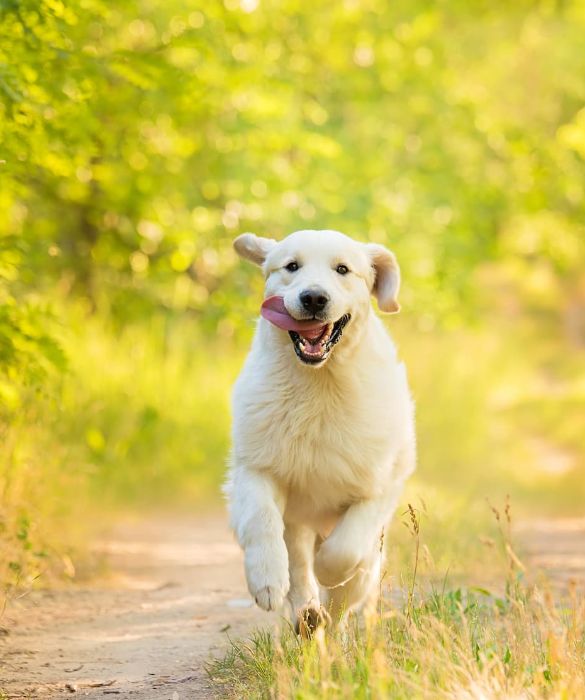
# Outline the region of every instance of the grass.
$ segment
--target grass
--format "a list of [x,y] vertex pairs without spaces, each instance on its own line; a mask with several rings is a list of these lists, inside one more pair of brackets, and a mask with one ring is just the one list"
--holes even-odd
[[121,510],[146,510],[150,508],[197,508],[210,501],[215,504],[224,467],[229,431],[228,389],[237,371],[238,361],[216,341],[211,343],[187,322],[173,325],[159,317],[141,325],[116,328],[105,318],[82,316],[70,308],[59,339],[69,360],[67,372],[52,377],[43,394],[21,387],[19,404],[7,418],[0,419],[0,584],[6,597],[14,590],[51,582],[55,576],[71,580],[87,568],[87,541]]
[[249,641],[233,641],[226,656],[209,664],[208,671],[219,692],[231,697],[256,699],[281,698],[309,699],[446,698],[477,700],[487,698],[573,698],[585,696],[585,601],[572,583],[560,598],[555,598],[547,586],[528,583],[521,563],[512,546],[509,531],[509,510],[508,506],[502,513],[494,509],[500,528],[499,549],[504,555],[501,562],[503,571],[498,593],[481,586],[460,586],[449,588],[445,576],[438,586],[428,577],[418,579],[419,553],[422,549],[419,518],[411,508],[408,514],[414,545],[410,573],[412,587],[401,604],[393,604],[386,599],[375,616],[365,621],[353,615],[346,628],[330,631],[318,630],[312,641],[301,641],[285,623],[282,632],[256,631]]

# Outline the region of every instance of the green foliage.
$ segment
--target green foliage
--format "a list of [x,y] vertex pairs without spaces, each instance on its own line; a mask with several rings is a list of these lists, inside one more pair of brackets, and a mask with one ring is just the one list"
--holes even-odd
[[0,417],[5,418],[20,405],[21,390],[26,387],[42,387],[49,374],[65,370],[66,360],[60,346],[54,337],[54,319],[46,304],[21,292],[23,258],[27,251],[25,243],[12,236],[0,237]]
[[496,9],[483,2],[450,2],[431,7],[416,2],[314,3],[309,8],[294,2],[159,3],[123,0],[117,3],[14,0],[0,8],[0,87],[3,133],[4,222],[15,234],[32,242],[30,264],[37,284],[78,285],[94,306],[111,307],[125,320],[153,306],[195,310],[215,328],[219,320],[230,323],[231,300],[249,284],[247,273],[235,268],[229,242],[236,233],[249,229],[276,236],[301,227],[337,227],[361,237],[392,243],[408,271],[407,301],[424,304],[427,314],[443,319],[471,311],[478,291],[472,272],[482,261],[505,258],[575,275],[583,248],[583,189],[585,61],[579,47],[585,23],[581,3],[526,3]]
[[[448,507],[435,515],[444,536],[476,516],[478,498],[508,490],[524,504],[575,509],[582,503],[585,462],[579,418],[585,390],[580,376],[585,301],[584,256],[585,56],[581,48],[585,19],[582,2],[526,0],[502,6],[480,0],[426,3],[413,0],[352,2],[249,0],[201,3],[147,0],[0,0],[0,552],[2,561],[17,563],[20,579],[33,580],[46,564],[33,552],[48,552],[59,562],[68,561],[62,526],[90,504],[134,503],[216,492],[228,447],[228,388],[246,349],[260,293],[260,274],[237,261],[230,242],[245,229],[279,237],[298,228],[338,228],[359,238],[386,243],[396,251],[404,272],[403,319],[392,320],[419,406],[420,476],[410,488]],[[19,537],[23,517],[30,523],[26,541]]]

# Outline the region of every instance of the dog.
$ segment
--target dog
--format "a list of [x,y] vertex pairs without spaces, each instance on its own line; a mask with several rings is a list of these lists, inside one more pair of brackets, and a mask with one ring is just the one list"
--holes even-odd
[[250,351],[233,390],[232,450],[226,488],[231,526],[244,552],[246,578],[250,593],[261,609],[283,611],[286,605],[298,632],[313,632],[318,624],[343,620],[350,611],[375,609],[383,559],[382,532],[393,514],[407,478],[415,470],[416,452],[413,404],[404,367],[383,324],[373,310],[370,299],[373,294],[382,312],[397,313],[400,270],[394,254],[380,244],[358,242],[335,230],[302,230],[291,234],[279,242],[247,233],[233,241],[237,254],[261,267],[265,278],[265,298]]

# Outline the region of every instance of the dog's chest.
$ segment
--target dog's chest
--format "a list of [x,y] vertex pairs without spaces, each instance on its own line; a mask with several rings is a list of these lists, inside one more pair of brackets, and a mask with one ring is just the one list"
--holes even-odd
[[389,429],[388,418],[377,396],[357,385],[352,387],[322,384],[306,391],[292,391],[286,387],[277,392],[273,390],[260,395],[257,401],[251,400],[247,412],[245,443],[248,449],[247,462],[253,461],[258,468],[267,469],[292,493],[301,493],[327,507],[338,508],[345,504],[371,495],[380,476],[380,463],[383,456],[388,454]]

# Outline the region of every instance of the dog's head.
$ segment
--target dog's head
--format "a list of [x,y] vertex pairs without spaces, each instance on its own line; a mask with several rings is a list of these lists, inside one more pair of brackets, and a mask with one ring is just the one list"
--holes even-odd
[[394,254],[381,245],[360,243],[337,231],[325,230],[320,231],[302,230],[291,234],[280,242],[248,233],[240,236],[234,241],[234,246],[239,255],[262,267],[266,281],[263,315],[290,335],[297,357],[304,363],[318,368],[325,362],[344,333],[357,332],[370,311],[370,294],[375,296],[382,311],[393,313],[398,311],[397,295],[400,282],[400,271]]

